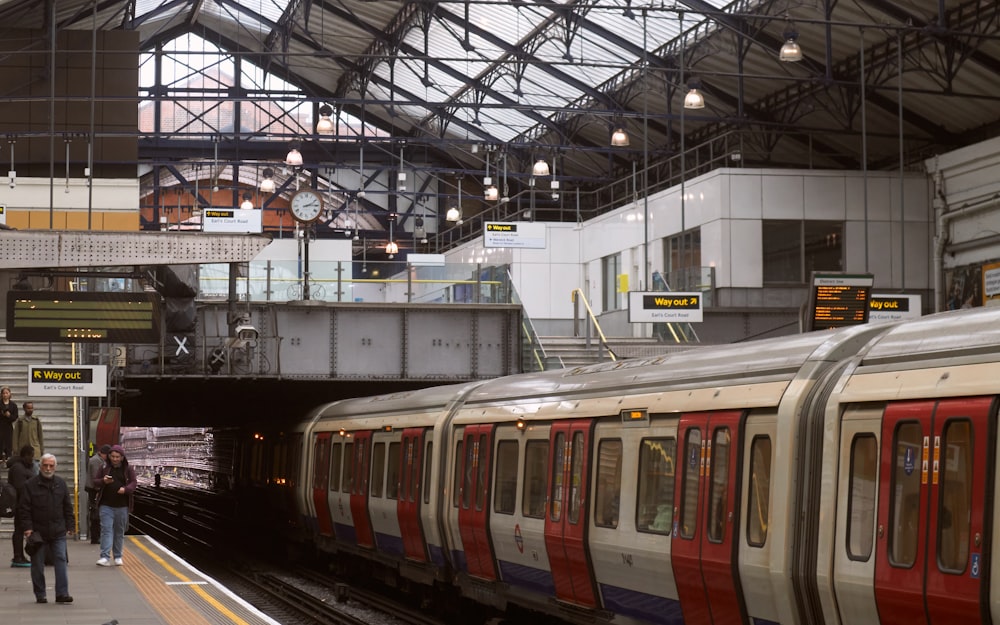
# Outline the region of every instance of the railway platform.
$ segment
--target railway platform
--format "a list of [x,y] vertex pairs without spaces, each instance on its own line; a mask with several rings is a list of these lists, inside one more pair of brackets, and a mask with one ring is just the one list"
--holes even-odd
[[116,622],[123,625],[279,625],[276,621],[261,613],[216,581],[206,576],[148,537],[126,535],[123,566],[102,567],[96,565],[100,549],[89,542],[70,538],[68,545],[70,593],[74,600],[71,604],[55,604],[54,571],[51,566],[46,568],[47,604],[37,604],[32,589],[29,568],[10,568],[10,541],[0,542],[0,562],[0,623],[30,623],[34,625],[105,625]]

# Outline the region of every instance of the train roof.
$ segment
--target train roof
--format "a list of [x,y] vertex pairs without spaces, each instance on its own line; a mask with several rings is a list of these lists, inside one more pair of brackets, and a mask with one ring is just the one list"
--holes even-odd
[[388,416],[404,413],[435,412],[441,411],[453,402],[466,394],[469,389],[482,384],[481,380],[477,381],[415,389],[367,397],[344,399],[318,408],[318,418],[336,415],[340,417],[347,415],[357,418]]
[[920,362],[922,366],[928,366],[928,361],[939,361],[942,365],[961,359],[969,361],[988,362],[1000,359],[1000,306],[951,311],[935,314],[896,326],[873,342],[865,353],[861,364],[866,367],[881,366],[890,367],[897,365],[908,367],[910,363]]

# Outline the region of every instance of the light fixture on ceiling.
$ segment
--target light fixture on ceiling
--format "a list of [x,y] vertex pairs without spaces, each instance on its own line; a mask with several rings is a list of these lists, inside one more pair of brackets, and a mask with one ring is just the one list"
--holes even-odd
[[683,105],[685,109],[703,109],[705,106],[705,100],[704,96],[701,92],[701,83],[697,80],[691,80],[688,84],[689,91],[685,96]]
[[299,145],[298,142],[291,142],[290,149],[285,158],[285,164],[291,167],[301,167],[303,164],[303,158],[298,149]]
[[406,191],[406,183],[407,175],[404,169],[405,162],[404,161],[404,149],[405,143],[400,146],[400,161],[398,174],[397,176],[398,182],[397,191]]
[[[358,201],[356,198],[353,203],[354,205],[354,227],[353,240],[358,242],[359,238],[359,222]],[[359,192],[359,196],[363,196],[363,193]]]
[[785,42],[782,46],[779,53],[779,60],[783,62],[798,62],[802,60],[803,56],[801,48],[797,42],[799,34],[794,28],[794,26],[789,22],[783,35]]
[[507,181],[507,155],[505,150],[502,157],[503,161],[503,194],[500,199],[500,203],[501,205],[505,204],[509,202],[509,189]]
[[243,201],[240,206],[240,209],[245,210],[253,210],[254,206],[251,199],[251,194],[247,192],[243,194]]
[[610,143],[612,147],[628,147],[630,144],[630,139],[628,134],[623,127],[619,126],[612,133]]
[[532,174],[535,176],[546,176],[550,175],[550,169],[548,164],[545,160],[540,158],[535,163],[532,169]]
[[273,178],[274,174],[274,169],[267,167],[262,170],[263,178],[260,183],[259,188],[262,193],[274,193],[276,186]]
[[319,107],[318,111],[320,116],[316,126],[316,133],[322,135],[332,135],[334,130],[334,124],[330,114],[334,111],[329,105],[324,104]]
[[490,150],[487,148],[485,160],[485,175],[483,179],[484,189],[484,199],[488,201],[496,201],[499,196],[499,192],[497,188],[493,183],[492,177],[490,175]]
[[385,251],[389,259],[392,259],[399,250],[397,243],[393,239],[393,225],[396,219],[396,213],[390,213],[388,218],[389,226],[389,239],[385,247]]
[[446,220],[450,222],[460,222],[462,218],[461,208],[462,198],[462,181],[463,177],[461,174],[457,176],[457,182],[458,196],[456,202],[456,204],[449,208],[446,214]]

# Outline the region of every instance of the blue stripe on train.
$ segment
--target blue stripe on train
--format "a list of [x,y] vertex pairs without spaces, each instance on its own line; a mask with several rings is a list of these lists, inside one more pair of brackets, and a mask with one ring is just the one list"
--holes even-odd
[[500,560],[498,563],[503,581],[511,585],[516,585],[547,596],[552,596],[555,592],[555,587],[552,572],[545,570],[526,566],[507,561]]
[[399,536],[395,536],[382,533],[375,533],[375,539],[376,545],[379,551],[386,554],[400,556],[404,555],[403,539]]
[[680,625],[684,622],[679,601],[636,591],[625,588],[601,584],[601,591],[606,609],[615,613],[645,621],[667,625]]
[[355,526],[341,523],[334,523],[334,530],[337,541],[356,546],[357,542],[356,532],[354,527]]
[[446,566],[446,560],[442,548],[438,545],[428,545],[428,549],[430,557],[430,561],[436,566],[440,568]]

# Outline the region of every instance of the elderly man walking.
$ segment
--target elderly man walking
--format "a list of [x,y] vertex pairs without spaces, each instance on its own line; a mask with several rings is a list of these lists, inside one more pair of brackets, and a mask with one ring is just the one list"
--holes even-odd
[[23,522],[24,534],[29,544],[38,543],[37,550],[31,555],[31,574],[32,584],[37,603],[47,603],[45,579],[45,563],[47,552],[51,551],[54,560],[56,603],[73,603],[68,588],[67,536],[72,534],[75,523],[71,494],[65,480],[55,475],[57,463],[56,456],[46,453],[41,457],[39,474],[32,477],[26,482],[19,503],[19,515]]

